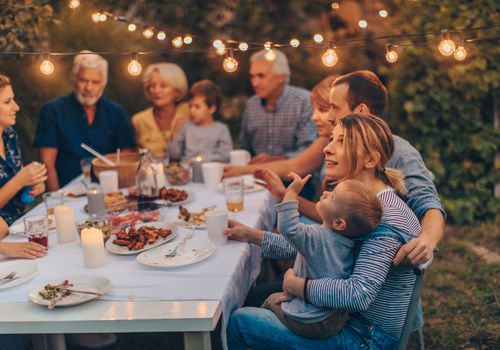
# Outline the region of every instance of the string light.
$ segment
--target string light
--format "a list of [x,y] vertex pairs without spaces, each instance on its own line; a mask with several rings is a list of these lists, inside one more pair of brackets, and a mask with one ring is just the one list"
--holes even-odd
[[102,15],[98,12],[96,12],[91,15],[92,22],[93,21],[95,23],[99,23],[100,21],[100,15]]
[[40,67],[40,71],[45,75],[51,75],[54,71],[54,67],[53,63],[49,60],[49,56],[48,54],[44,54],[42,63],[41,63]]
[[290,45],[293,47],[298,47],[300,45],[300,41],[296,38],[294,38],[290,40]]
[[314,39],[315,43],[319,44],[323,42],[324,40],[323,36],[320,34],[318,33],[313,36],[313,41]]
[[223,47],[224,45],[224,44],[221,39],[217,39],[213,41],[213,44],[212,44],[215,49],[219,49]]
[[177,36],[172,39],[172,45],[176,48],[180,48],[184,45],[183,40],[181,36]]
[[333,10],[338,10],[340,7],[339,3],[337,2],[332,2],[331,7]]
[[457,48],[454,52],[454,58],[458,61],[462,61],[466,58],[467,54],[467,52],[464,46],[464,42],[465,41],[461,40],[458,47]]
[[368,24],[366,20],[360,20],[358,23],[359,27],[362,28],[366,28]]
[[264,49],[266,50],[270,50],[272,46],[272,42],[268,41],[264,44]]
[[249,43],[244,42],[240,42],[238,46],[239,50],[243,51],[247,51],[249,47],[248,44]]
[[386,18],[388,16],[388,12],[385,10],[380,10],[379,12],[379,16],[383,18]]
[[134,24],[132,23],[128,25],[128,29],[130,32],[134,32],[137,28],[138,27]]
[[449,56],[453,54],[455,50],[455,43],[450,39],[448,31],[446,29],[442,31],[442,40],[440,43],[438,47],[439,52],[444,56]]
[[100,14],[99,17],[99,21],[101,22],[105,22],[107,19],[107,15],[105,14]]
[[137,53],[132,53],[131,57],[131,61],[129,63],[127,67],[127,69],[130,75],[134,76],[138,76],[140,75],[142,71],[142,67],[140,63],[138,62],[137,57]]
[[188,45],[192,43],[193,41],[193,40],[192,36],[188,35],[187,35],[183,38],[183,42]]
[[226,48],[224,44],[221,44],[223,45],[217,48],[216,49],[216,54],[220,56],[225,55],[226,53]]
[[152,27],[150,27],[146,28],[143,32],[143,34],[144,38],[149,39],[151,39],[154,35],[154,31]]
[[157,39],[161,41],[165,40],[166,38],[166,33],[163,31],[159,31],[157,34]]
[[332,67],[336,65],[338,61],[338,56],[333,48],[329,44],[329,48],[324,52],[322,56],[322,60],[323,64],[327,67]]
[[71,9],[75,9],[79,7],[80,5],[80,1],[78,0],[71,0],[69,3],[69,8]]
[[234,58],[232,49],[229,49],[227,53],[226,57],[223,62],[223,69],[228,72],[231,73],[236,71],[238,67],[238,62]]
[[388,62],[391,63],[395,63],[398,59],[398,53],[394,50],[392,50],[392,46],[389,42],[386,46],[386,53],[385,57]]

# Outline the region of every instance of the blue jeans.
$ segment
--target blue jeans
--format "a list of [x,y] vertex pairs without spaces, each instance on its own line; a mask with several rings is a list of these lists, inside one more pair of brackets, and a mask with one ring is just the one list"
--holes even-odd
[[229,320],[227,332],[229,350],[236,350],[250,348],[257,350],[262,349],[281,349],[285,350],[292,349],[302,350],[309,349],[364,350],[384,350],[393,349],[398,340],[395,336],[389,334],[379,327],[370,323],[359,315],[353,314],[344,327],[335,335],[325,339],[311,339],[298,336],[281,323],[272,311],[260,308],[246,307],[234,311]]

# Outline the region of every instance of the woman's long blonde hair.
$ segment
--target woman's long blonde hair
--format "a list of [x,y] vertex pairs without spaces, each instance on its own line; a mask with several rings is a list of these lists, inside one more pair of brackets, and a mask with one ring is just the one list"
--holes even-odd
[[348,171],[347,177],[352,177],[357,168],[359,152],[363,155],[374,155],[378,153],[380,156],[380,160],[375,169],[375,175],[387,185],[393,187],[398,194],[403,195],[406,191],[403,173],[399,170],[391,168],[386,168],[385,165],[392,155],[394,150],[394,142],[392,133],[386,122],[379,117],[365,114],[354,113],[341,118],[339,122],[344,132],[344,149]]

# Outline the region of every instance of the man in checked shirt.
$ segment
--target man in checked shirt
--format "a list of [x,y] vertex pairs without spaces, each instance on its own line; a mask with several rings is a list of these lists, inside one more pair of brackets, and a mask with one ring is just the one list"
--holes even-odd
[[315,127],[311,120],[313,109],[311,104],[309,91],[301,88],[289,85],[290,75],[290,69],[287,58],[282,52],[274,49],[275,60],[270,60],[265,56],[268,51],[262,50],[255,53],[250,57],[250,80],[255,93],[247,102],[243,117],[240,134],[241,147],[249,151],[253,157],[249,164],[257,164],[292,157],[301,152],[317,138]]

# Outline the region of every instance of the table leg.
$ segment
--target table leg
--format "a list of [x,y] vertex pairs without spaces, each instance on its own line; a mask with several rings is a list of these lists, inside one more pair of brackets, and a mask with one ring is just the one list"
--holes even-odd
[[32,334],[31,337],[32,342],[33,350],[48,350],[49,348],[48,339],[48,335],[44,334]]
[[52,347],[53,350],[66,350],[66,346],[64,334],[51,334],[50,337],[51,337]]
[[211,350],[211,343],[210,332],[183,332],[184,340],[184,350],[197,350],[201,349],[206,350]]

